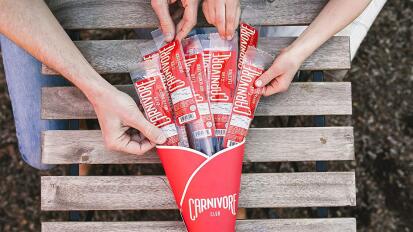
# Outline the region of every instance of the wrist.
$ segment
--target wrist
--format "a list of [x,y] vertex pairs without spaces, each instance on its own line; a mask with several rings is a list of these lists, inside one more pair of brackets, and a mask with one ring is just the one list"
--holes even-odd
[[308,56],[304,51],[304,50],[295,44],[294,43],[285,48],[283,52],[289,57],[299,64],[299,66],[306,60]]
[[84,94],[87,98],[92,104],[94,106],[100,102],[102,102],[102,100],[106,96],[111,95],[112,91],[113,92],[118,90],[97,73],[95,71],[94,73],[87,76],[89,78],[85,78],[78,86],[79,88]]

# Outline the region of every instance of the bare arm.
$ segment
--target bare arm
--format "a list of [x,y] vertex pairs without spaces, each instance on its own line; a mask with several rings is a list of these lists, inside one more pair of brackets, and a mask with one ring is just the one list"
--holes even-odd
[[289,46],[283,50],[279,56],[275,59],[274,63],[267,72],[266,72],[257,80],[256,85],[257,87],[265,86],[264,91],[264,95],[271,95],[275,93],[286,91],[295,74],[303,62],[317,49],[330,38],[349,24],[357,17],[359,16],[368,5],[371,0],[330,0],[316,18],[304,32]]
[[[160,130],[146,121],[134,102],[129,96],[119,91],[100,76],[90,65],[82,55],[55,18],[43,0],[0,0],[0,33],[6,36],[39,60],[51,68],[57,71],[79,88],[93,104],[100,123],[106,144],[110,149],[137,154],[141,154],[153,147],[155,142],[162,143],[166,140]],[[126,131],[130,128],[134,128],[139,130],[150,140],[136,141]]]

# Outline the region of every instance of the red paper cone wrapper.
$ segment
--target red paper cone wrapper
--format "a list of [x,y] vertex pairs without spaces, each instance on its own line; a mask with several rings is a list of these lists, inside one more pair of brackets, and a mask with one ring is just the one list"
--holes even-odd
[[212,231],[229,232],[235,231],[236,216],[240,189],[240,181],[242,169],[242,164],[244,152],[244,142],[223,150],[209,157],[202,153],[192,149],[174,146],[158,146],[157,151],[161,160],[174,195],[177,204],[189,232],[208,232]]

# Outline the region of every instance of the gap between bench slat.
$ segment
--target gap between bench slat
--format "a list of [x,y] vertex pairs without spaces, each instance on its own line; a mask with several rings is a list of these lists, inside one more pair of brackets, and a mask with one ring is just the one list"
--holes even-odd
[[[251,128],[246,142],[246,148],[244,162],[267,162],[300,161],[337,160],[354,160],[353,127],[328,127],[298,128]],[[101,131],[93,130],[74,130],[72,131],[44,131],[42,138],[42,162],[48,164],[69,164],[76,163],[99,164],[153,163],[161,163],[154,150],[140,156],[108,151],[105,147],[101,135]]]
[[[159,26],[158,20],[152,8],[149,0],[125,0],[121,1],[103,0],[45,0],[54,14],[65,29],[97,29],[120,28],[154,28]],[[270,25],[302,25],[311,23],[321,10],[324,5],[326,4],[327,0],[280,0],[274,1],[252,0],[241,0],[241,4],[242,8],[248,5],[262,8],[263,12],[254,19],[251,19],[251,23],[255,24]],[[198,26],[203,26],[207,25],[201,10],[199,13]]]
[[[41,209],[49,211],[88,210],[126,210],[149,209],[176,209],[176,205],[165,176],[41,176]],[[241,178],[241,190],[239,202],[239,206],[245,208],[303,207],[355,206],[356,202],[355,177],[354,172],[329,172],[315,173],[277,173],[243,174]]]
[[[327,219],[272,219],[250,220],[237,220],[236,231],[241,232],[294,232],[298,231],[303,232],[356,232],[356,220],[353,218],[331,218]],[[138,221],[136,222],[42,222],[42,232],[88,232],[92,231],[109,232],[156,232],[160,231],[177,232],[182,232],[186,231],[183,222],[175,221]]]
[[[308,82],[306,83],[292,83],[288,91],[284,93],[276,94],[269,97],[263,97],[259,103],[255,115],[258,116],[271,116],[294,115],[349,115],[352,113],[351,92],[351,84],[348,82],[338,82],[314,83]],[[93,107],[80,90],[74,87],[44,87],[42,90],[42,107],[41,112],[42,119],[92,119],[96,117]],[[121,90],[131,95],[134,99],[138,99],[135,91],[133,85],[116,86]]]
[[[76,41],[75,43],[85,57],[99,73],[127,73],[130,66],[137,63],[141,58],[137,45],[144,40],[99,40],[97,41]],[[343,69],[350,69],[349,37],[336,36],[332,38],[323,45],[317,50],[304,62],[300,68],[302,70],[320,70]],[[289,45],[296,38],[292,37],[278,37],[274,38],[266,37],[261,38],[259,47],[264,50],[275,56],[279,53],[281,49]],[[42,72],[49,75],[57,73],[43,65]]]

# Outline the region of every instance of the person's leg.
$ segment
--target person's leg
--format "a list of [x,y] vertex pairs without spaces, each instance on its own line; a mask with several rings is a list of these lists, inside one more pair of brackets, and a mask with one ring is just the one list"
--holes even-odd
[[69,120],[41,120],[41,87],[48,86],[59,86],[68,85],[67,81],[60,77],[46,77],[41,74],[41,63],[5,37],[0,34],[0,43],[2,51],[5,74],[13,111],[19,147],[23,160],[31,166],[38,169],[47,169],[53,167],[50,165],[46,165],[41,162],[41,131],[48,130],[68,129],[69,124]]

